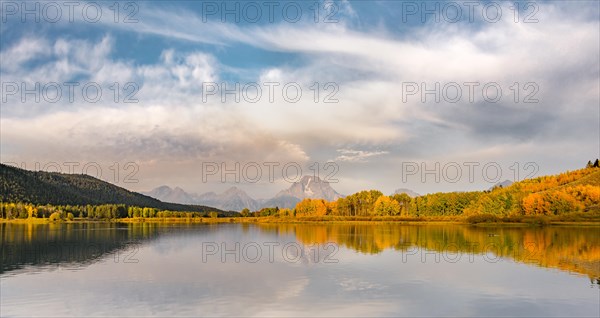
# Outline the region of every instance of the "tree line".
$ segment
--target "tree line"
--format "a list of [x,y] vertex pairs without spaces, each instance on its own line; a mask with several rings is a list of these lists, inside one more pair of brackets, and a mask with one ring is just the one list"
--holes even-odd
[[429,194],[412,198],[404,193],[387,196],[377,190],[361,191],[332,202],[321,199],[303,199],[292,209],[266,208],[252,213],[246,209],[242,212],[242,216],[292,216],[299,217],[332,215],[337,216],[365,217],[372,216],[400,216],[413,217],[436,216],[453,216],[492,215],[500,217],[511,216],[560,215],[593,210],[600,211],[600,170],[596,159],[595,163],[588,162],[587,168],[563,173],[553,176],[545,176],[521,181],[507,187],[497,187],[488,191],[437,193]]
[[389,216],[412,217],[445,216],[468,216],[489,215],[498,217],[551,215],[565,215],[575,212],[600,211],[600,167],[597,159],[594,163],[590,161],[585,169],[576,170],[552,176],[545,176],[521,181],[504,188],[500,186],[488,191],[436,193],[415,197],[402,193],[388,196],[377,190],[364,190],[331,202],[321,199],[303,199],[292,209],[281,209],[277,207],[264,208],[258,211],[242,210],[240,214],[234,213],[211,211],[200,212],[194,211],[177,211],[161,209],[154,207],[142,207],[123,204],[81,205],[38,205],[20,202],[0,202],[0,217],[5,219],[48,218],[54,220],[71,220],[75,218],[97,220],[128,218],[194,218],[228,216],[255,217],[310,217],[331,216],[354,217]]
[[82,205],[36,205],[28,203],[22,203],[0,202],[0,217],[4,219],[19,219],[38,218],[49,219],[54,221],[63,220],[73,220],[76,218],[94,220],[106,220],[126,218],[197,218],[208,217],[215,218],[220,216],[219,212],[213,211],[207,212],[179,211],[161,210],[156,208],[132,206],[128,206],[124,204]]

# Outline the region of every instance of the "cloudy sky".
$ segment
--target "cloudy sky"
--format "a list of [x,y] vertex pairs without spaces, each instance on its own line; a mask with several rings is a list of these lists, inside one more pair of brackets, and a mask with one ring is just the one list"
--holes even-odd
[[[504,179],[512,180],[581,168],[587,161],[600,156],[600,13],[598,1],[479,2],[341,1],[249,2],[178,1],[100,2],[36,2],[2,1],[0,38],[1,114],[1,161],[34,169],[58,170],[88,173],[138,192],[162,185],[179,186],[189,192],[221,191],[235,185],[257,198],[271,197],[297,177],[299,167],[304,175],[317,175],[332,182],[338,192],[348,194],[364,189],[379,189],[388,194],[398,188],[408,188],[420,193],[485,189]],[[223,168],[235,171],[237,162],[239,183],[232,174],[222,176]]]

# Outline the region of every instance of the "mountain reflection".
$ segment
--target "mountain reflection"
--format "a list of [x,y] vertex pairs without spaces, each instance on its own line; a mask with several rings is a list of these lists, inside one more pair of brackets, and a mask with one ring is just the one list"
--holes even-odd
[[[491,255],[516,261],[586,275],[597,283],[600,279],[600,238],[597,227],[478,227],[455,225],[344,224],[232,224],[227,226],[240,226],[245,236],[251,227],[263,233],[279,236],[292,236],[305,245],[332,243],[365,254],[377,254],[389,249],[409,254],[416,249],[434,251],[444,256],[469,254]],[[0,274],[31,266],[63,265],[77,267],[85,266],[111,255],[121,261],[142,245],[167,235],[193,235],[197,242],[199,233],[217,233],[221,227],[214,225],[180,224],[173,226],[169,224],[147,223],[123,224],[107,223],[17,224],[5,223],[0,225]]]

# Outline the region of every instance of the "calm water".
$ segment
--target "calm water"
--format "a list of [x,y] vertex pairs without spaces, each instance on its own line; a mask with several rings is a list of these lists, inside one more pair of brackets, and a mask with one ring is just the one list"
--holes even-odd
[[1,316],[213,316],[217,315],[256,316],[579,316],[600,316],[600,238],[599,227],[505,228],[483,228],[449,225],[269,225],[223,224],[217,225],[95,224],[20,225],[1,224]]

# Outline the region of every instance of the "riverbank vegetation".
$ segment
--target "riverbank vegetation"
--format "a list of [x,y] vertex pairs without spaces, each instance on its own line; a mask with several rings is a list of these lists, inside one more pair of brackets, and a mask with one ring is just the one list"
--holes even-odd
[[223,213],[218,211],[194,212],[164,210],[160,208],[132,206],[123,204],[81,205],[39,205],[28,203],[0,202],[0,217],[4,220],[45,220],[49,222],[70,221],[93,221],[106,220],[134,222],[150,221],[159,222],[297,222],[368,221],[391,222],[464,222],[473,224],[490,223],[523,223],[540,225],[565,222],[594,223],[600,222],[600,167],[596,164],[588,164],[587,168],[555,175],[524,180],[505,187],[497,187],[487,191],[435,193],[412,198],[405,193],[388,196],[377,190],[361,191],[343,198],[330,202],[320,199],[304,199],[297,204],[294,209],[265,208],[253,212],[245,209],[239,213]]
[[332,202],[319,199],[305,199],[298,203],[294,210],[265,209],[247,214],[251,216],[277,216],[284,217],[293,216],[299,218],[340,217],[344,219],[354,219],[423,220],[463,220],[469,223],[538,223],[542,224],[552,222],[591,222],[600,220],[600,168],[595,164],[586,168],[557,175],[524,180],[505,187],[497,187],[487,191],[435,193],[412,198],[406,194],[395,194],[389,197],[376,190],[362,191]]

